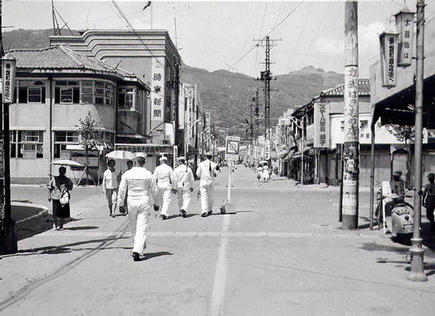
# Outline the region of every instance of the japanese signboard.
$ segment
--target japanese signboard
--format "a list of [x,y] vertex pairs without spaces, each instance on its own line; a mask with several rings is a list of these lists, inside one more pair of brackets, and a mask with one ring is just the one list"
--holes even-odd
[[13,59],[3,59],[2,62],[2,77],[3,87],[2,91],[3,103],[8,103],[6,104],[14,103],[15,78],[16,64],[15,60]]
[[186,86],[185,91],[185,100],[186,104],[185,119],[185,140],[186,144],[191,144],[192,140],[193,128],[194,120],[193,113],[193,108],[195,100],[195,94],[194,87],[192,86]]
[[329,115],[329,105],[326,103],[314,103],[314,122],[315,126],[314,135],[314,148],[329,148],[330,132],[329,122],[330,124]]
[[180,84],[179,93],[179,107],[178,111],[179,127],[180,129],[184,129],[185,127],[185,99],[184,86],[181,82]]
[[210,112],[205,112],[205,127],[204,125],[205,130],[211,131],[211,116]]
[[236,160],[239,158],[240,142],[240,137],[236,136],[227,136],[226,139],[225,154],[225,158],[228,160]]
[[165,79],[164,75],[165,73],[165,69],[164,65],[165,63],[164,58],[154,57],[156,58],[152,58],[152,67],[151,90],[151,120],[155,123],[151,125],[153,128],[157,125],[164,120],[165,91]]
[[357,66],[349,66],[345,68],[345,82],[344,105],[345,103],[344,114],[345,118],[344,131],[345,132],[344,139],[345,142],[358,142],[359,140],[358,112],[359,111],[358,100],[358,70]]
[[395,15],[396,21],[396,26],[399,32],[398,45],[398,66],[407,66],[411,65],[412,56],[412,52],[414,33],[414,13],[407,11],[402,11]]
[[382,82],[384,87],[396,87],[397,67],[397,63],[398,41],[398,33],[385,33],[380,34],[381,60],[382,78]]

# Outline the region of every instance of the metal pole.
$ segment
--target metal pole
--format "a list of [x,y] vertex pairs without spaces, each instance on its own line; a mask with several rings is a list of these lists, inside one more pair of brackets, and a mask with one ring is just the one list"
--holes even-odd
[[343,216],[342,227],[345,229],[358,229],[358,208],[359,148],[359,113],[358,94],[358,1],[347,0],[345,4],[345,74],[344,97],[345,133],[343,153],[344,163],[343,188]]
[[302,119],[302,142],[301,151],[302,149],[301,158],[301,183],[303,186],[304,182],[304,170],[305,172],[304,163],[304,159],[305,141],[305,116],[303,116]]
[[375,181],[374,177],[375,169],[375,123],[374,121],[371,125],[371,160],[370,181],[370,225],[369,223],[370,230],[373,230],[373,226],[374,206],[374,189]]
[[415,106],[416,110],[415,123],[415,173],[414,196],[414,227],[413,238],[411,239],[412,245],[410,250],[411,256],[411,270],[408,279],[414,281],[426,281],[427,277],[424,271],[424,250],[422,246],[422,239],[420,230],[421,222],[421,209],[422,187],[422,147],[423,91],[424,65],[424,14],[425,0],[417,0],[417,15],[416,56],[416,95]]
[[228,166],[228,180],[227,197],[227,201],[231,201],[231,184],[232,180],[231,178],[232,168],[232,164],[233,164],[232,160],[230,160]]
[[339,144],[340,148],[340,165],[339,181],[340,185],[339,190],[339,222],[342,222],[342,211],[343,193],[343,168],[344,166],[342,156],[343,144]]

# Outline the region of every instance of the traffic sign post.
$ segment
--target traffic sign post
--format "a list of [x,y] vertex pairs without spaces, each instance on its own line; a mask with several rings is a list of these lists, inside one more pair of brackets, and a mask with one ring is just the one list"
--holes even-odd
[[235,212],[235,205],[233,201],[231,201],[232,174],[233,166],[234,162],[239,159],[240,143],[240,137],[236,136],[227,136],[226,139],[225,153],[225,157],[228,163],[228,182],[227,195],[227,199],[221,208],[221,213]]

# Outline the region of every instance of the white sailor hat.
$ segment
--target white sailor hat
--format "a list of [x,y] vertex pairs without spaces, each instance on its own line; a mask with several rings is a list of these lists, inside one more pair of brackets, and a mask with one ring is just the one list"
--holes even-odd
[[136,160],[137,159],[145,159],[147,157],[146,153],[139,152],[135,153]]
[[167,157],[165,156],[161,156],[159,159],[159,161],[166,161],[167,159]]
[[176,159],[179,161],[186,161],[186,158],[183,156],[181,156]]

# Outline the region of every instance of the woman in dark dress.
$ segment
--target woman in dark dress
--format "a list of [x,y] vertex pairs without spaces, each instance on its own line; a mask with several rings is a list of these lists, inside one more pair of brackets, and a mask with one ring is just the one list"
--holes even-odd
[[429,182],[424,186],[423,201],[423,205],[426,209],[426,211],[427,217],[431,224],[431,232],[435,232],[434,214],[435,204],[435,186],[434,179],[435,181],[435,176],[433,173],[429,173],[427,177]]
[[54,222],[54,228],[57,230],[63,230],[64,219],[70,217],[70,192],[73,187],[73,183],[69,178],[65,176],[66,171],[66,167],[59,167],[59,175],[52,178],[49,182],[48,187],[50,194],[49,198],[52,202],[52,206]]

